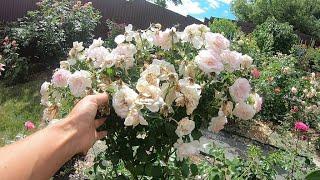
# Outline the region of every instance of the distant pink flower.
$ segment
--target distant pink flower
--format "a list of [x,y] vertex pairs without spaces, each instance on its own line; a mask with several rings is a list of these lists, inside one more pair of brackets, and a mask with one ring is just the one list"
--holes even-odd
[[24,125],[27,130],[31,130],[35,128],[35,126],[33,122],[31,121],[27,121],[27,123],[26,121]]
[[258,79],[259,78],[261,74],[259,70],[257,68],[253,68],[251,72],[251,74],[254,78]]
[[301,132],[307,132],[309,130],[309,126],[302,122],[296,122],[295,125],[295,129]]

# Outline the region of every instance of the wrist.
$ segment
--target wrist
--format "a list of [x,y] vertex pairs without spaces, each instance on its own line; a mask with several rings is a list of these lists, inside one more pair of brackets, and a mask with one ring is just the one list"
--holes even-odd
[[64,119],[59,122],[58,122],[50,127],[54,132],[56,135],[57,141],[60,141],[60,147],[66,154],[66,155],[70,156],[70,158],[78,153],[79,153],[78,147],[77,144],[78,144],[77,139],[78,139],[77,136],[78,135],[77,130],[75,127],[74,123],[68,119]]

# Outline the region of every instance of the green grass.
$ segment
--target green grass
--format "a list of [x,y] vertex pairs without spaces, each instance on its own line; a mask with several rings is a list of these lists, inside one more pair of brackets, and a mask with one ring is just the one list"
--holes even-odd
[[9,141],[15,139],[15,136],[20,133],[27,133],[24,127],[24,123],[29,120],[33,122],[37,125],[39,125],[42,113],[42,107],[40,104],[40,94],[39,92],[41,85],[45,80],[46,76],[39,75],[35,80],[28,82],[24,84],[20,84],[13,86],[7,87],[0,82],[0,147],[4,145],[6,141]]

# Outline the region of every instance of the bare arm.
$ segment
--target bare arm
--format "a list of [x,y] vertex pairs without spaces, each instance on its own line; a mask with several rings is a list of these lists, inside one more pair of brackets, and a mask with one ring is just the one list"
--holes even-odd
[[20,180],[25,179],[48,179],[66,162],[76,154],[81,153],[85,153],[93,145],[95,141],[106,136],[106,132],[97,132],[96,129],[104,123],[104,119],[95,120],[98,105],[105,104],[108,102],[108,96],[104,94],[88,96],[81,100],[67,117],[59,122],[44,129],[20,141],[2,148],[0,150],[0,177],[4,179]]

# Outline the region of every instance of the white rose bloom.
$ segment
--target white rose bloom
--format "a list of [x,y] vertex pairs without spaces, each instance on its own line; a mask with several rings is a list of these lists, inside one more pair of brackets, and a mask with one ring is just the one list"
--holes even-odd
[[237,117],[243,120],[248,120],[253,118],[256,112],[256,111],[253,106],[250,105],[243,102],[241,102],[237,104],[236,105],[234,109],[233,114]]
[[256,111],[257,112],[261,111],[262,107],[263,100],[261,96],[260,98],[260,95],[256,93],[254,94],[252,94],[252,95],[254,102],[254,107]]
[[119,35],[117,36],[116,36],[114,41],[118,44],[120,44],[124,42],[125,42],[126,38],[124,35]]
[[221,50],[225,50],[229,48],[230,46],[230,41],[221,34],[217,33],[208,32],[206,33],[205,34],[205,46],[207,49],[211,49],[220,51]]
[[229,72],[232,72],[240,69],[240,65],[242,62],[242,54],[235,51],[225,50],[224,50],[221,55],[221,58],[225,65],[225,69]]
[[165,50],[169,50],[172,46],[172,45],[174,42],[172,40],[173,36],[172,35],[172,31],[171,29],[167,29],[164,31],[160,31],[156,32],[155,37],[154,35],[153,41],[154,45],[158,46]]
[[60,69],[70,70],[70,63],[67,61],[60,61]]
[[175,132],[178,136],[178,137],[182,137],[183,136],[188,135],[194,130],[195,126],[195,122],[191,120],[190,121],[188,117],[186,117],[182,119],[178,122],[178,124],[177,128]]
[[[182,105],[186,106],[187,111],[187,115],[190,115],[197,107],[198,106],[201,95],[201,86],[192,82],[192,80],[188,78],[186,78],[179,80],[180,93],[181,92],[182,94],[184,99]],[[180,100],[182,99],[177,99],[176,102]],[[180,104],[179,102],[178,104]]]
[[231,96],[235,102],[240,102],[244,101],[248,98],[250,94],[251,88],[250,84],[248,80],[244,78],[238,78],[233,85],[229,87],[229,92]]
[[173,144],[177,151],[176,152],[177,160],[179,161],[183,161],[183,159],[187,159],[189,157],[193,155],[198,155],[200,152],[200,142],[198,141],[192,141],[189,143],[187,143],[179,142],[179,139],[177,143]]
[[93,48],[87,50],[86,55],[88,59],[92,59],[93,60],[93,64],[95,68],[110,67],[112,67],[113,66],[115,62],[115,58],[114,57],[109,51],[109,50],[102,46]]
[[172,74],[176,74],[175,67],[170,63],[164,60],[162,60],[154,59],[152,65],[155,65],[160,67],[160,73],[158,78],[161,80],[167,80],[169,79],[169,75]]
[[94,39],[92,45],[89,46],[89,49],[92,49],[97,47],[101,47],[103,45],[104,41],[100,38],[98,39]]
[[[119,116],[122,118],[126,118],[128,114],[131,107],[137,99],[138,95],[135,91],[127,86],[123,86],[113,95],[112,104],[114,109],[118,116]],[[134,115],[133,113],[132,115]]]
[[223,115],[221,116],[219,116],[212,118],[210,123],[209,124],[208,130],[212,131],[212,132],[216,133],[223,129],[225,124],[227,124],[227,122],[228,122],[226,117]]
[[219,54],[209,50],[201,50],[197,56],[195,57],[195,61],[198,65],[199,68],[204,72],[208,74],[214,72],[217,74],[221,74],[219,73],[224,70],[224,66],[220,58]]
[[49,82],[44,82],[41,86],[40,93],[42,97],[41,98],[41,105],[48,106],[50,105],[49,98],[49,89],[51,85]]
[[86,94],[85,93],[86,88],[91,88],[92,81],[91,78],[91,73],[87,71],[83,70],[82,70],[74,72],[70,77],[69,76],[68,83],[69,87],[72,95],[73,95],[76,97],[82,97]]
[[294,87],[291,88],[291,93],[294,94],[295,94],[299,91]]
[[125,32],[126,40],[127,42],[131,42],[136,35],[137,34],[133,31],[133,27],[132,24],[129,24],[129,25],[125,27]]
[[135,46],[132,44],[126,44],[122,43],[124,44],[119,44],[112,52],[113,56],[114,55],[117,62],[119,64],[126,69],[133,67],[134,63],[134,55],[137,51]]
[[134,127],[140,124],[143,125],[148,125],[148,123],[144,118],[140,111],[134,108],[132,108],[129,112],[126,118],[124,123],[126,127],[127,126],[132,126]]
[[253,63],[253,59],[249,56],[247,55],[243,55],[242,58],[241,67],[245,69],[249,68],[252,64]]
[[209,32],[210,30],[207,26],[203,25],[194,24],[187,26],[183,32],[179,35],[183,42],[190,42],[195,48],[199,49],[204,45],[205,33]]

